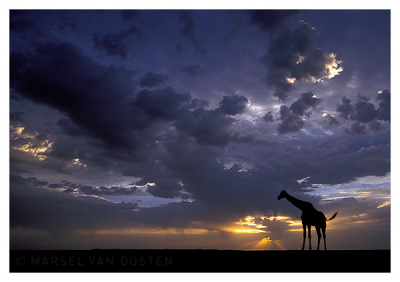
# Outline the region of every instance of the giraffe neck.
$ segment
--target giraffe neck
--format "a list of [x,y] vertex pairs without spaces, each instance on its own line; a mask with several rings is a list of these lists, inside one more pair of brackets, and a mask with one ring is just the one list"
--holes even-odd
[[286,198],[288,201],[299,209],[303,211],[309,207],[310,203],[297,199],[294,197],[288,194],[287,194]]

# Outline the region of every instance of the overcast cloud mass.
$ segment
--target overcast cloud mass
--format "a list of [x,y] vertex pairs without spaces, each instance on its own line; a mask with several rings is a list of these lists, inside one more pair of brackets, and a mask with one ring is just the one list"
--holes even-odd
[[327,240],[329,249],[359,249],[390,248],[390,10],[292,10],[167,10],[81,10],[35,11],[10,10],[10,245],[12,249],[169,248],[299,249],[302,239],[301,212],[285,200],[276,200],[283,188],[291,195],[311,202],[329,218],[338,210],[338,218],[328,223]]

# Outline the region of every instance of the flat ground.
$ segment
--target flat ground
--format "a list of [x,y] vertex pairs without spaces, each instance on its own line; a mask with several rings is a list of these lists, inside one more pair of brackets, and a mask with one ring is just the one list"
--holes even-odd
[[44,251],[10,250],[10,272],[390,272],[390,250],[342,250],[320,251],[249,251],[227,250],[136,250],[49,250]]

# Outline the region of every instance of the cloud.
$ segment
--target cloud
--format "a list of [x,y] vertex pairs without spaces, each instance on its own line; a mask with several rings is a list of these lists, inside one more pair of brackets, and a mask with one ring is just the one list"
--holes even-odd
[[[311,143],[307,140],[297,140],[295,144],[304,149],[294,151],[291,143],[269,148],[267,158],[254,152],[256,141],[260,136],[248,134],[255,138],[240,144],[252,144],[252,150],[245,150],[247,155],[255,164],[253,168],[245,169],[238,162],[228,168],[223,158],[227,158],[225,147],[215,146],[205,146],[196,140],[178,130],[166,134],[162,147],[158,147],[157,161],[143,167],[136,166],[130,161],[127,167],[133,175],[140,176],[141,180],[136,185],[146,185],[150,194],[157,197],[193,199],[152,208],[138,208],[137,204],[115,204],[93,197],[82,196],[108,196],[133,195],[136,190],[135,185],[130,189],[117,186],[107,187],[78,184],[67,182],[51,183],[34,178],[15,177],[11,182],[12,191],[11,202],[14,208],[11,212],[12,227],[36,228],[56,234],[78,230],[128,229],[137,227],[190,228],[203,228],[209,230],[221,230],[222,226],[251,214],[283,214],[289,216],[298,216],[298,211],[282,205],[276,198],[280,190],[286,189],[311,202],[318,202],[319,198],[306,195],[300,191],[314,183],[323,184],[336,184],[349,183],[360,177],[370,175],[384,175],[390,171],[390,145],[368,146],[347,140],[340,140],[334,143],[327,137]],[[286,230],[285,224],[277,222],[263,222],[276,237]],[[218,113],[217,109],[200,113],[213,116],[212,125],[220,118],[234,118]],[[196,116],[195,111],[184,113],[181,118],[186,119],[190,112]],[[229,140],[239,142],[234,135],[230,135]],[[25,212],[31,209],[35,211],[27,216]],[[23,201],[24,197],[32,201],[27,204]],[[307,178],[302,184],[296,180]],[[60,188],[66,189],[64,193],[59,192]],[[265,148],[265,143],[258,146]],[[233,150],[234,155],[240,153]]]
[[280,107],[280,112],[279,110],[280,118],[278,118],[282,121],[278,124],[277,129],[278,133],[283,134],[289,133],[292,132],[296,132],[303,128],[305,124],[304,120],[299,115],[293,114],[287,106],[284,105]]
[[159,74],[155,74],[151,72],[148,72],[142,76],[139,81],[140,85],[143,87],[156,87],[161,84],[162,84],[168,80],[169,79],[168,75],[165,75],[161,73]]
[[129,37],[134,36],[137,38],[141,37],[142,33],[141,29],[137,27],[132,25],[129,29],[120,31],[119,33],[108,33],[102,36],[96,33],[93,36],[92,40],[96,49],[103,51],[108,55],[118,55],[124,58],[127,56],[129,50],[128,47],[129,46],[127,41]]
[[277,31],[275,30],[286,23],[286,21],[291,18],[294,17],[301,12],[297,10],[251,10],[247,12],[250,18],[250,23],[257,25],[262,31],[271,32]]
[[266,122],[272,122],[274,121],[274,117],[273,116],[272,111],[270,111],[261,118]]
[[191,102],[187,107],[190,109],[194,109],[208,107],[210,103],[209,101],[197,98],[193,98]]
[[321,99],[317,97],[312,91],[305,93],[301,94],[300,98],[291,104],[290,108],[293,114],[300,115],[300,116],[304,115],[308,116],[312,113],[310,112],[305,112],[310,109],[315,109],[317,105],[321,103],[322,101]]
[[267,66],[268,72],[266,79],[267,84],[275,89],[274,95],[281,100],[287,100],[289,92],[295,89],[294,84],[297,82],[309,82],[313,83],[332,78],[340,73],[344,69],[340,66],[341,61],[336,60],[336,55],[325,50],[316,47],[315,42],[318,34],[317,30],[308,23],[303,22],[296,30],[292,31],[286,29],[280,32],[277,36],[270,40],[267,53],[260,60]]
[[[194,110],[185,112],[175,123],[176,127],[179,131],[187,134],[195,138],[198,144],[202,145],[223,146],[227,145],[232,139],[235,139],[233,129],[234,125],[237,120],[230,116],[234,116],[243,113],[248,102],[247,98],[243,96],[234,95],[232,96],[224,96],[218,107],[212,110],[207,110],[201,107]],[[190,109],[193,105],[189,105]]]
[[190,12],[186,11],[182,11],[178,19],[182,24],[182,28],[179,30],[181,34],[188,38],[194,47],[196,52],[198,52],[203,55],[207,53],[207,52],[201,45],[202,40],[197,39],[195,35],[196,25],[195,20]]
[[[81,134],[88,134],[100,139],[106,144],[111,144],[115,146],[129,147],[135,144],[136,137],[130,133],[132,129],[138,129],[141,125],[134,112],[127,105],[135,90],[134,82],[131,78],[132,73],[125,69],[112,66],[107,67],[98,64],[89,57],[83,56],[83,51],[70,43],[47,42],[38,46],[35,53],[31,56],[18,53],[11,54],[10,65],[15,72],[11,71],[10,78],[12,86],[21,96],[31,99],[35,102],[49,105],[67,114],[70,119],[78,126]],[[127,121],[121,124],[121,119]]]
[[218,109],[222,114],[229,115],[233,116],[242,113],[246,108],[246,104],[248,103],[248,99],[247,98],[243,96],[234,95],[232,96],[223,96],[223,100],[219,103],[219,107]]
[[349,128],[344,128],[344,132],[348,133],[349,134],[366,134],[367,132],[367,127],[366,125],[359,122],[359,121],[355,121],[350,124]]
[[179,131],[187,134],[195,138],[198,144],[202,145],[223,146],[229,143],[231,135],[230,129],[233,126],[236,119],[225,115],[216,110],[206,110],[203,108],[199,108],[195,110],[187,113],[174,123]]
[[[62,134],[52,135],[52,148],[40,153],[46,159],[41,162],[42,165],[63,173],[73,174],[91,165],[105,167],[117,163],[125,175],[133,175],[144,178],[154,167],[154,163],[162,147],[159,141],[174,135],[174,131],[193,137],[197,144],[209,146],[225,146],[232,142],[252,141],[255,136],[235,133],[237,119],[231,117],[243,113],[248,101],[245,96],[226,96],[221,100],[216,109],[206,110],[210,102],[200,99],[193,99],[189,93],[182,94],[169,87],[153,90],[143,89],[135,94],[135,83],[132,78],[133,73],[123,68],[107,67],[99,64],[83,54],[82,50],[69,43],[48,42],[39,46],[33,55],[18,53],[11,54],[11,85],[18,95],[49,106],[61,111],[62,115],[55,124]],[[149,189],[155,194],[173,197],[180,194],[171,188],[172,194],[164,193],[160,187],[173,187],[165,182],[156,183],[154,178],[148,180],[158,185]],[[143,163],[141,167],[135,163]]]
[[352,111],[353,111],[353,107],[351,104],[351,100],[349,99],[345,96],[344,95],[341,99],[341,100],[340,104],[337,105],[336,110],[339,114],[339,116],[347,120],[349,119],[349,116]]
[[169,198],[182,197],[182,190],[183,190],[182,186],[178,180],[176,179],[156,179],[154,185],[147,185],[147,188],[148,192],[154,196],[164,198]]
[[335,126],[339,126],[340,124],[336,117],[334,115],[325,113],[323,115],[323,119],[326,127],[329,128],[331,128]]
[[319,168],[315,167],[312,168],[313,174],[309,180],[312,183],[320,183],[333,184],[348,183],[354,181],[358,178],[369,175],[384,176],[390,172],[390,144],[381,145],[365,147],[347,154],[340,153],[336,155],[331,155],[331,153],[337,150],[334,146],[332,149],[323,151],[319,150],[313,153],[313,159],[317,159],[318,155],[320,159],[318,163]]
[[[34,226],[56,231],[59,225],[74,230],[81,228],[86,229],[132,227],[144,223],[148,226],[156,225],[167,227],[191,227],[193,222],[201,222],[202,228],[211,228],[220,224],[237,221],[238,218],[251,214],[276,213],[292,215],[291,209],[281,206],[276,198],[280,190],[285,189],[298,193],[313,183],[334,185],[351,182],[358,178],[369,175],[385,176],[390,170],[390,145],[380,145],[363,148],[360,144],[354,143],[351,148],[349,139],[327,144],[330,139],[320,141],[323,145],[307,143],[308,148],[297,152],[290,149],[291,146],[276,148],[272,147],[268,157],[263,164],[259,163],[253,168],[244,171],[238,163],[227,169],[221,159],[224,155],[225,149],[213,146],[200,146],[191,138],[186,135],[177,134],[170,137],[164,144],[165,149],[158,157],[158,162],[147,168],[143,178],[135,185],[143,185],[147,183],[149,193],[158,197],[172,198],[189,196],[195,201],[170,204],[157,208],[141,209],[139,213],[131,211],[136,208],[135,204],[129,208],[94,199],[88,200],[78,195],[122,195],[135,193],[135,186],[131,189],[115,186],[109,188],[63,182],[53,184],[33,178],[13,177],[11,182],[12,190],[12,202],[15,208],[12,213],[13,226]],[[47,226],[44,222],[52,222],[62,212],[72,216],[84,211],[76,224],[64,219],[54,225]],[[23,222],[14,215],[23,213],[25,208],[37,211]],[[29,206],[22,205],[22,198],[14,193],[30,193],[29,198],[35,200]],[[38,186],[52,190],[64,188],[66,193],[55,193],[50,196],[43,189],[31,190]],[[64,201],[68,202],[69,213],[65,211],[51,212]],[[304,200],[317,202],[317,198],[300,193]],[[103,221],[92,220],[92,217],[104,215]],[[299,141],[298,145],[303,146],[307,141]],[[42,217],[43,225],[35,217]],[[118,222],[112,221],[114,217],[120,218]],[[77,197],[71,197],[73,192],[78,193]],[[297,179],[308,179],[300,183]],[[130,168],[136,173],[135,166]],[[23,184],[26,188],[18,189]]]
[[391,95],[390,90],[385,90],[383,91],[379,91],[378,93],[377,100],[381,101],[380,102],[377,110],[378,112],[377,119],[385,121],[390,121],[390,112],[391,114],[390,107],[390,97]]
[[174,91],[172,87],[168,87],[160,90],[142,90],[137,93],[134,101],[130,105],[141,109],[151,118],[157,118],[169,120],[173,120],[176,119],[183,114],[186,110],[182,108],[182,104],[186,103],[191,101],[191,96],[189,93],[181,94]]
[[118,68],[114,66],[104,66],[97,63],[89,57],[83,55],[83,51],[75,46],[65,42],[48,42],[38,46],[34,55],[15,53],[11,54],[11,67],[10,79],[12,87],[18,95],[55,108],[67,115],[68,119],[62,118],[56,124],[71,136],[85,136],[97,139],[102,147],[115,156],[125,154],[125,159],[128,155],[133,159],[140,159],[150,152],[146,150],[147,144],[155,143],[155,136],[151,129],[156,123],[175,119],[184,111],[181,106],[190,102],[191,98],[189,93],[183,94],[177,93],[170,87],[157,90],[141,90],[135,95],[135,82],[132,78],[133,73],[123,68]]
[[301,97],[297,100],[293,102],[289,109],[286,105],[280,106],[279,116],[280,114],[279,120],[281,120],[277,127],[278,134],[284,134],[292,132],[297,132],[304,127],[305,123],[304,116],[310,117],[311,111],[317,107],[322,101],[321,99],[317,97],[312,91],[305,93],[301,94]]
[[377,111],[372,103],[368,102],[369,98],[365,96],[358,95],[358,97],[359,101],[354,105],[353,111],[350,115],[349,118],[350,120],[354,120],[366,123],[367,122],[369,122],[373,120],[377,117]]
[[[332,143],[321,145],[313,144],[311,148],[295,152],[290,149],[270,147],[270,154],[264,165],[257,162],[254,168],[244,170],[237,163],[228,169],[224,167],[224,163],[217,162],[222,152],[212,147],[196,146],[189,140],[184,138],[175,141],[171,141],[166,144],[167,152],[161,160],[161,165],[169,170],[172,178],[179,177],[183,185],[182,188],[202,203],[207,203],[211,209],[217,209],[224,208],[230,211],[242,212],[243,214],[277,209],[276,196],[280,189],[290,189],[297,192],[304,188],[308,187],[313,183],[339,184],[352,182],[358,178],[368,175],[384,176],[390,171],[390,145],[384,145],[372,146],[364,148],[354,143],[357,147],[350,150],[349,140],[342,140]],[[296,180],[307,178],[307,181],[300,183]],[[302,142],[298,145],[303,146]]]
[[344,96],[342,98],[340,104],[337,105],[336,110],[339,114],[339,117],[352,122],[348,128],[344,128],[344,132],[351,134],[365,134],[387,130],[387,127],[382,125],[381,121],[386,122],[390,122],[390,90],[379,91],[377,98],[380,102],[378,107],[371,103],[369,97],[357,94],[358,102],[354,104],[351,104],[351,100]]

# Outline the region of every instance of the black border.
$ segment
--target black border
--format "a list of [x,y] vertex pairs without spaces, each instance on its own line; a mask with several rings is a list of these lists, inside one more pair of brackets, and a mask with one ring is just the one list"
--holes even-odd
[[153,249],[136,249],[132,250],[117,249],[113,250],[10,250],[10,272],[213,272],[326,272],[391,272],[391,250],[344,250],[322,251],[272,251],[208,250],[183,250],[167,249],[163,250]]

